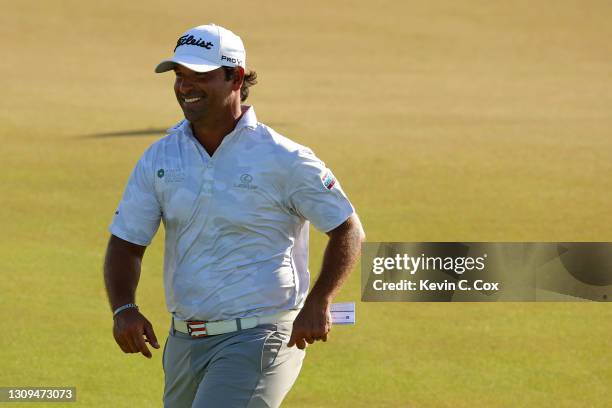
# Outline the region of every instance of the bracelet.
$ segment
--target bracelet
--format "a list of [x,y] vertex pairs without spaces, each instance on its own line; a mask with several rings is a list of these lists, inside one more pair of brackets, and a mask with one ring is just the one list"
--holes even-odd
[[113,317],[114,317],[121,312],[127,309],[132,308],[139,309],[137,305],[133,303],[129,303],[127,304],[122,306],[116,309],[113,313]]

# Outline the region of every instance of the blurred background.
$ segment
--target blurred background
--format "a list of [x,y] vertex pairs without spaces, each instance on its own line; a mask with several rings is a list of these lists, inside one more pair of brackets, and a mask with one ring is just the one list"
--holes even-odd
[[[1,165],[0,304],[5,328],[0,336],[0,386],[77,386],[77,406],[161,406],[163,379],[160,349],[150,361],[139,355],[123,355],[111,336],[112,320],[103,285],[102,266],[109,225],[132,168],[144,150],[182,117],[172,89],[173,74],[153,74],[156,63],[171,55],[178,36],[190,27],[213,22],[240,34],[247,48],[247,65],[260,75],[247,102],[255,106],[258,119],[285,135],[312,148],[335,173],[360,214],[369,241],[612,241],[612,86],[611,3],[607,1],[363,1],[259,2],[25,1],[2,1],[0,20],[0,161]],[[612,311],[607,303],[360,303],[359,273],[357,269],[336,301],[357,301],[357,326],[334,328],[329,342],[309,347],[302,372],[284,407],[610,407]],[[163,234],[162,228],[145,256],[137,300],[163,344],[170,324],[162,290]],[[312,231],[310,271],[317,275],[326,236]]]

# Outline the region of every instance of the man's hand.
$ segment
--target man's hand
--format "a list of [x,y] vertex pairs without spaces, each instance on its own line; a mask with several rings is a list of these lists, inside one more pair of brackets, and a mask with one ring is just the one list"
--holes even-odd
[[324,253],[321,271],[311,291],[305,301],[304,306],[294,322],[292,334],[288,346],[296,345],[300,349],[304,349],[307,343],[311,344],[316,340],[326,341],[332,322],[330,310],[331,301],[339,290],[341,285],[350,273],[360,254],[361,244],[365,239],[365,235],[357,214],[352,214],[345,222],[327,233],[329,240]]
[[330,309],[330,304],[327,302],[320,302],[314,301],[308,298],[293,324],[293,330],[288,344],[289,348],[295,345],[302,350],[307,347],[306,343],[311,344],[318,340],[326,341],[332,324]]
[[160,348],[151,324],[136,308],[131,308],[121,312],[114,317],[113,335],[117,343],[125,353],[142,353],[146,358],[151,358],[152,354],[145,343],[145,339],[156,349]]

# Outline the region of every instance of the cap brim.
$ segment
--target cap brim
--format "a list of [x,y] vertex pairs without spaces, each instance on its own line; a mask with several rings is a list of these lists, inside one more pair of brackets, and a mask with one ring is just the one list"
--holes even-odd
[[172,58],[164,60],[158,64],[154,71],[157,73],[161,73],[169,71],[174,69],[176,63],[181,65],[193,71],[200,72],[206,72],[214,70],[222,66],[221,65],[212,63],[203,59],[188,55],[183,55],[181,56],[175,56]]

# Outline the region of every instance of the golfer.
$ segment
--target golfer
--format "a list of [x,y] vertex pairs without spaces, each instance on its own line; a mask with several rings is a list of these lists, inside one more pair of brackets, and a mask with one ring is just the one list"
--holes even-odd
[[[160,348],[152,326],[136,305],[135,294],[141,271],[141,259],[162,221],[165,227],[164,283],[167,307],[172,319],[163,357],[165,377],[164,403],[165,407],[278,407],[299,375],[307,344],[326,339],[331,326],[330,304],[358,258],[364,233],[355,211],[332,172],[311,151],[258,122],[253,106],[242,106],[255,82],[256,72],[247,70],[245,49],[241,38],[228,30],[212,24],[195,27],[178,37],[173,56],[157,65],[155,72],[174,71],[174,91],[185,118],[169,130],[168,135],[147,148],[134,168],[112,222],[104,267],[105,283],[114,318],[113,336],[123,352],[152,356],[145,342]],[[329,237],[320,273],[309,293],[308,263],[309,222]]]

